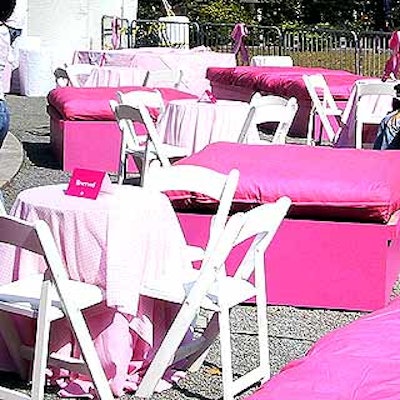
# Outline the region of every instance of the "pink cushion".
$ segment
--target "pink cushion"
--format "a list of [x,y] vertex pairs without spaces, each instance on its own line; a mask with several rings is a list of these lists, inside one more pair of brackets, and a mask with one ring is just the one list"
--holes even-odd
[[259,91],[267,93],[271,93],[285,97],[295,96],[298,100],[305,99],[310,100],[308,93],[302,78],[302,74],[314,74],[319,73],[325,76],[329,87],[333,95],[336,100],[348,100],[353,85],[356,80],[367,78],[342,70],[333,70],[322,68],[292,67],[252,67],[240,67],[228,68],[210,67],[207,71],[207,78],[213,83],[218,83],[226,85],[231,85],[249,88],[255,91]]
[[397,298],[393,303],[342,328],[337,329],[326,335],[313,346],[306,356],[299,360],[292,361],[253,394],[245,400],[374,400],[399,399],[400,379],[399,373],[400,365],[400,359],[398,350],[400,346],[400,302]]
[[[296,145],[250,145],[220,142],[209,145],[203,150],[177,162],[179,164],[201,165],[226,174],[235,167],[240,171],[240,179],[234,202],[234,210],[244,210],[256,205],[273,201],[284,195],[289,196],[293,202],[289,215],[295,218],[341,221],[339,220],[364,221],[386,223],[394,212],[400,208],[400,157],[397,151],[388,151],[345,149]],[[201,198],[191,206],[199,207],[208,202]],[[211,199],[208,204],[215,203]]]
[[[49,105],[56,109],[62,118],[68,120],[115,120],[109,104],[110,99],[117,100],[116,93],[119,91],[126,92],[134,90],[146,90],[150,91],[153,89],[137,86],[132,87],[106,87],[86,88],[64,87],[53,89],[48,96],[48,101]],[[174,99],[198,98],[197,96],[171,88],[158,88],[162,94],[163,98],[166,103]]]

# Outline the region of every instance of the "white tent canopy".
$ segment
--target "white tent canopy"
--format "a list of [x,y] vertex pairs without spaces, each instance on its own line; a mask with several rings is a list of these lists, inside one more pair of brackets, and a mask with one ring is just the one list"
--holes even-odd
[[72,57],[73,51],[77,49],[99,49],[101,44],[101,19],[103,15],[111,15],[120,16],[131,20],[136,19],[138,0],[28,0],[28,8],[27,29],[24,35],[39,37],[41,42],[41,46],[48,50],[55,62],[60,63],[59,61],[70,62]]

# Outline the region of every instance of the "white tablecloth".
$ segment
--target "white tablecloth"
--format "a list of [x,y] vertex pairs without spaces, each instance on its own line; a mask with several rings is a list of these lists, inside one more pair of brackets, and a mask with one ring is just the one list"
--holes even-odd
[[[164,142],[170,144],[186,148],[189,153],[193,153],[201,150],[207,145],[211,143],[220,141],[233,142],[237,142],[242,128],[250,108],[248,103],[239,101],[223,100],[219,100],[215,103],[207,102],[201,102],[189,99],[190,100],[172,100],[167,106],[165,114],[161,118],[158,125],[158,130]],[[259,135],[255,124],[253,122],[249,129],[247,142],[251,143],[255,143],[259,142]]]
[[174,70],[179,69],[183,71],[183,83],[180,89],[200,96],[206,89],[210,89],[209,81],[206,78],[206,72],[208,67],[232,67],[236,66],[236,60],[233,53],[220,53],[211,51],[203,47],[188,49],[160,48],[143,48],[118,50],[80,51],[76,51],[73,60],[74,63],[87,63],[105,66],[109,65],[134,67],[146,70],[173,69]]
[[112,87],[135,86],[142,86],[146,75],[146,70],[132,67],[114,66],[97,66],[93,68],[92,72],[84,83],[84,87]]

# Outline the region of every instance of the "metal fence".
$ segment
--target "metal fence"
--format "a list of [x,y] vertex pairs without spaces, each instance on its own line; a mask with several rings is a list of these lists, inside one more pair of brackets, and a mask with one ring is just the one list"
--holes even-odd
[[[368,76],[381,76],[385,63],[390,55],[388,44],[390,33],[386,32],[359,32],[344,30],[322,29],[282,29],[276,26],[269,26],[247,25],[247,35],[244,40],[250,56],[258,55],[288,55],[292,57],[295,65],[306,66],[317,66],[334,69],[340,69]],[[107,16],[103,16],[102,21],[102,49],[161,46],[190,48],[203,45],[219,52],[232,52],[234,43],[230,35],[235,25],[229,24],[203,23],[173,23],[156,20],[139,20],[133,21]],[[239,64],[244,61],[238,60]]]

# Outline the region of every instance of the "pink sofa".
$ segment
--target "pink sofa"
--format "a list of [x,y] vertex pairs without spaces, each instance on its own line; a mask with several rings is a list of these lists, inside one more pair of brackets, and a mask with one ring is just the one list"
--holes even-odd
[[[227,172],[233,168],[240,169],[240,180],[233,207],[234,212],[247,209],[287,194],[292,199],[293,205],[266,256],[266,271],[269,303],[274,304],[356,310],[373,310],[387,304],[394,283],[400,271],[399,209],[400,205],[400,158],[397,151],[385,152],[369,150],[339,149],[293,145],[275,146],[246,145],[219,142],[208,146],[202,151],[179,161],[178,163],[200,165],[222,172]],[[188,242],[203,246],[206,242],[210,215],[215,207],[215,200],[200,197],[191,193],[174,198]],[[228,269],[232,269],[239,252],[228,265]]]
[[333,70],[322,68],[292,67],[258,67],[252,66],[248,67],[223,68],[213,67],[208,68],[206,77],[210,80],[213,92],[219,99],[228,99],[248,101],[254,92],[260,92],[264,94],[274,94],[288,98],[292,96],[296,97],[299,104],[299,108],[290,131],[291,136],[306,137],[308,120],[311,107],[311,100],[302,79],[302,74],[312,74],[321,73],[326,79],[332,93],[339,106],[343,108],[349,97],[354,82],[359,79],[366,79],[365,77],[341,70]]
[[[50,141],[53,152],[65,171],[71,171],[75,168],[82,168],[114,172],[118,170],[121,139],[120,131],[116,123],[109,102],[112,98],[116,100],[116,93],[119,89],[124,92],[141,89],[148,90],[153,89],[140,87],[126,87],[120,88],[112,87],[84,88],[65,87],[52,90],[48,96],[48,106],[47,110],[50,117]],[[166,103],[172,99],[189,98],[196,98],[196,96],[172,88],[159,88]],[[131,160],[129,170],[134,172],[135,168]]]

